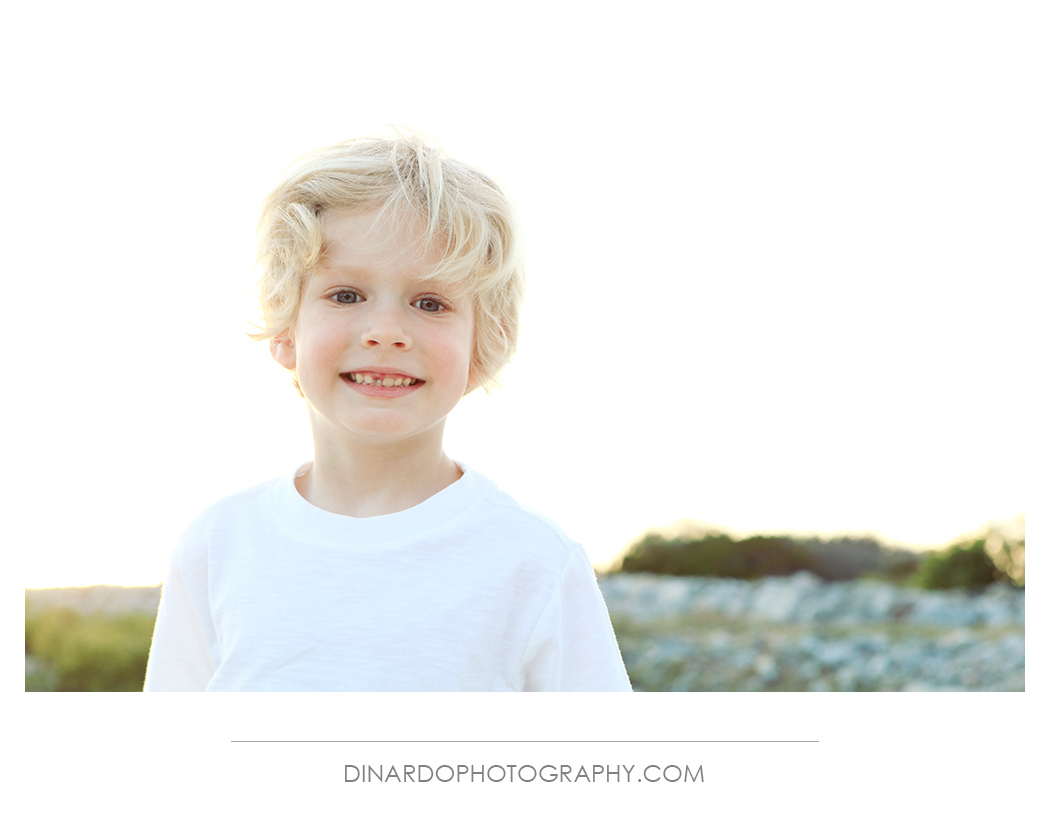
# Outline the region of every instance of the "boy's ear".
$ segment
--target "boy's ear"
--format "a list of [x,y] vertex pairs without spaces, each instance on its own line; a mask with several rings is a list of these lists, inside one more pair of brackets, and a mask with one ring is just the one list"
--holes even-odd
[[467,386],[464,395],[468,394],[478,389],[480,385],[480,379],[476,374],[474,366],[472,364],[468,374]]
[[270,348],[271,354],[275,361],[287,369],[295,371],[296,365],[296,356],[294,344],[290,329],[286,329],[270,340]]

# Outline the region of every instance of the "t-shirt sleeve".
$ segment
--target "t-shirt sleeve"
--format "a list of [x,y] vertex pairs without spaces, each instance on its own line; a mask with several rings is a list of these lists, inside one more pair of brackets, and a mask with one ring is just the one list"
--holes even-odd
[[211,624],[207,603],[206,561],[194,566],[193,561],[185,558],[184,541],[174,553],[163,588],[161,600],[150,650],[144,688],[145,692],[168,691],[205,691],[215,669],[209,647]]
[[631,688],[607,610],[590,563],[583,549],[576,545],[550,600],[538,622],[525,654],[525,691],[617,691],[630,692]]

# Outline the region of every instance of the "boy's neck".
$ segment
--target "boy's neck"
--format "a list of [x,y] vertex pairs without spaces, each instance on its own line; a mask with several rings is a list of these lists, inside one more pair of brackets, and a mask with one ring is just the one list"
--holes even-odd
[[462,473],[440,446],[421,449],[415,446],[392,450],[390,446],[360,446],[353,451],[335,450],[315,445],[315,458],[311,467],[295,480],[296,489],[310,503],[329,512],[360,518],[396,513],[419,504],[458,480]]

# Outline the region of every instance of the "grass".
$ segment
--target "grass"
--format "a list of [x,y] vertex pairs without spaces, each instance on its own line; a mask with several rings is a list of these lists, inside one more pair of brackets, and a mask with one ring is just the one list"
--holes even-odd
[[62,607],[38,610],[26,602],[26,691],[142,691],[155,616],[143,613],[127,613],[112,615],[98,613],[87,615]]

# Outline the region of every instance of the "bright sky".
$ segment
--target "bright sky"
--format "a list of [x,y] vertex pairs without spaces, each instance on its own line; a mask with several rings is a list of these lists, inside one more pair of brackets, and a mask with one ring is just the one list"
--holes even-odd
[[492,13],[493,5],[454,3],[378,4],[210,5],[207,27],[184,9],[171,18],[103,3],[72,6],[47,21],[47,47],[9,52],[17,130],[7,152],[8,330],[14,367],[8,374],[8,488],[25,586],[158,583],[177,533],[210,502],[311,459],[306,410],[264,345],[247,340],[257,207],[289,163],[302,152],[393,122],[431,132],[454,156],[486,168],[512,192],[525,222],[529,288],[522,347],[499,394],[467,397],[448,422],[447,449],[562,525],[602,565],[647,528],[687,517],[741,531],[872,531],[887,539],[929,546],[1026,510],[1034,410],[1022,385],[1034,361],[1034,274],[1046,272],[1047,132],[1035,59],[1046,43],[1001,5],[951,5],[949,18],[915,3],[871,5],[870,17],[852,4],[772,4],[760,14],[743,3],[677,17],[686,4],[657,3],[639,20],[636,6],[559,3]]

